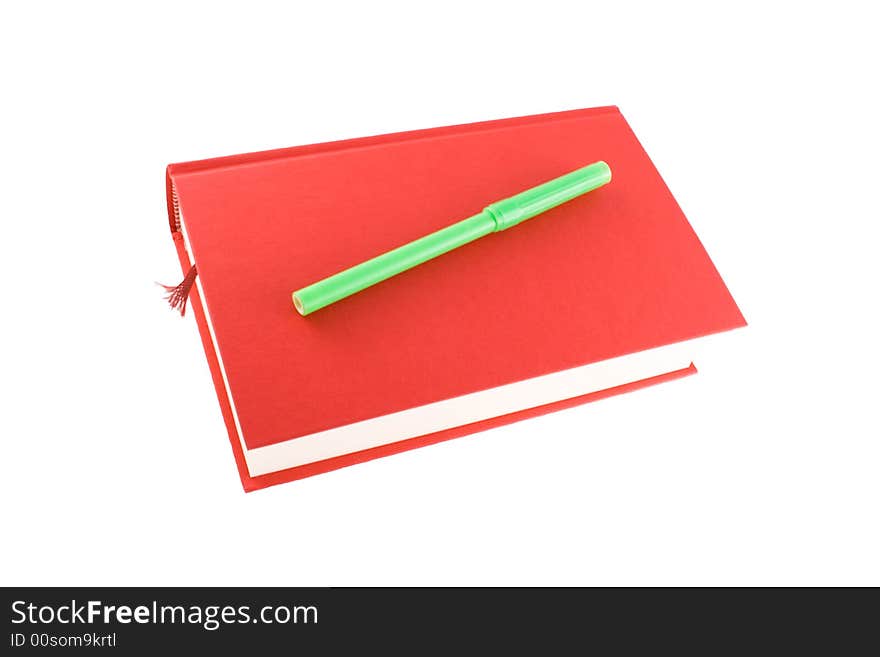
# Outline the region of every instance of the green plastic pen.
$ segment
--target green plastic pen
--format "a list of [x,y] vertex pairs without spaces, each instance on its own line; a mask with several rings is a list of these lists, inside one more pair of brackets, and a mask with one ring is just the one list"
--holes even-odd
[[436,257],[493,232],[501,231],[606,184],[611,181],[611,170],[605,162],[599,161],[561,176],[513,196],[489,205],[480,213],[295,291],[292,295],[294,305],[298,312],[304,316]]

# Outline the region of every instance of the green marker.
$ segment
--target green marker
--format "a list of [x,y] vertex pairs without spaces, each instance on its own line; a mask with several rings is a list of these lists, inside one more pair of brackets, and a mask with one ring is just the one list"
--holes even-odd
[[297,311],[304,316],[438,256],[486,235],[508,228],[606,184],[611,181],[611,170],[605,162],[599,161],[500,201],[491,204],[478,214],[295,291],[292,296]]

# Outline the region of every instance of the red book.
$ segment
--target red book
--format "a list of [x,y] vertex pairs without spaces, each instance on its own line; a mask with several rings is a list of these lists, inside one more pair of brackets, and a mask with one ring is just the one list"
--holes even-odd
[[[171,165],[167,171],[168,206],[172,232],[184,272],[195,263],[198,275],[190,296],[244,489],[252,490],[362,462],[693,373],[690,350],[696,338],[745,325],[745,321],[686,218],[617,108],[604,107],[377,136]],[[613,182],[507,231],[485,237],[306,317],[299,316],[291,302],[291,291],[472,215],[491,203],[597,160],[609,162]]]

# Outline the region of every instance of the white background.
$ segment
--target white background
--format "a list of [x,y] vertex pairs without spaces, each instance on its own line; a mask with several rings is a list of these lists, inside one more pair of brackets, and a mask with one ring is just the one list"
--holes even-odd
[[[2,319],[0,323],[0,468],[0,584],[19,585],[666,584],[880,584],[878,369],[878,173],[878,40],[870,3],[737,3],[722,11],[712,3],[552,3],[533,3],[277,3],[103,3],[4,3],[0,12],[0,135]],[[253,494],[242,493],[194,320],[171,313],[153,281],[177,282],[181,276],[166,221],[164,166],[171,162],[342,138],[606,104],[618,104],[676,196],[751,324],[709,346],[696,377]]]

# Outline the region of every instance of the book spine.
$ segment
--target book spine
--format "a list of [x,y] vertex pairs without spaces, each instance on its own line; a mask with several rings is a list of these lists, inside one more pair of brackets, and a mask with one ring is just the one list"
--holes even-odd
[[181,230],[180,209],[179,201],[174,181],[172,177],[171,166],[166,168],[166,196],[169,219],[170,229],[173,234],[180,234]]

